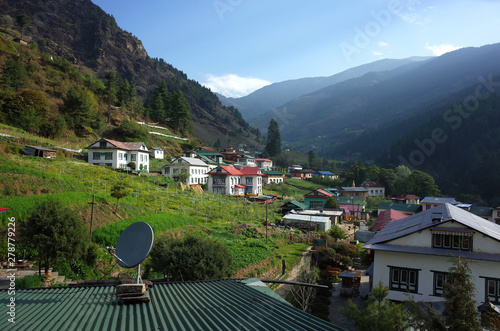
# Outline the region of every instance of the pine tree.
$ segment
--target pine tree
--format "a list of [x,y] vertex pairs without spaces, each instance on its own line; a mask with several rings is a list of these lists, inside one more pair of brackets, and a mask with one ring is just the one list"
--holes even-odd
[[281,151],[281,141],[279,127],[277,122],[273,119],[271,119],[268,129],[267,141],[265,149],[266,154],[270,156],[271,157],[279,155]]

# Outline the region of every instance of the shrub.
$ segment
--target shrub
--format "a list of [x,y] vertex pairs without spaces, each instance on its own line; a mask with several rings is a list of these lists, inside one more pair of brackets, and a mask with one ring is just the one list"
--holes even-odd
[[39,275],[35,274],[36,275],[31,275],[20,278],[16,278],[15,283],[15,285],[16,289],[27,288],[33,288],[40,287],[43,285],[43,281],[41,277]]

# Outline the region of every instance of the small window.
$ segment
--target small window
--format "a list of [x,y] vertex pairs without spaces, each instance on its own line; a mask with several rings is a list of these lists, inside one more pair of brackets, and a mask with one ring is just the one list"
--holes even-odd
[[446,281],[447,275],[447,273],[443,272],[434,272],[434,278],[433,295],[438,296],[442,296],[444,289],[444,285]]
[[491,303],[496,304],[500,304],[500,279],[488,278],[486,278],[486,295],[489,299]]
[[418,292],[418,270],[414,269],[403,268],[397,267],[391,267],[390,288],[392,290],[403,291],[407,292],[416,293]]
[[98,152],[93,152],[93,160],[100,160],[100,153]]
[[105,155],[105,159],[108,160],[112,160],[113,158],[113,153],[111,152],[106,152]]
[[107,145],[106,141],[102,141],[99,143],[99,147],[102,148],[108,147],[107,146]]

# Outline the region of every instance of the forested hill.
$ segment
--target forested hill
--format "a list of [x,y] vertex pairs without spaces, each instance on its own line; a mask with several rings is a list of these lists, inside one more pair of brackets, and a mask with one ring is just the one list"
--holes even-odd
[[[382,154],[376,162],[381,166],[388,167],[401,164],[426,172],[432,175],[441,189],[451,195],[468,194],[464,200],[474,202],[484,198],[489,205],[496,206],[500,205],[500,195],[497,189],[500,185],[500,130],[500,96],[496,93],[488,93],[476,99],[477,84],[469,88],[455,94],[455,102],[449,104],[445,107],[441,107],[441,112],[409,132],[406,136],[395,142]],[[493,76],[490,82],[500,82],[500,76]]]
[[[125,79],[136,89],[138,94],[147,103],[159,82],[165,81],[169,92],[181,91],[190,104],[193,121],[194,135],[210,145],[218,140],[223,144],[229,142],[233,144],[242,143],[256,145],[257,131],[249,127],[237,110],[227,108],[221,105],[216,95],[195,81],[191,80],[181,71],[161,59],[153,59],[149,57],[141,42],[131,33],[120,29],[113,17],[88,0],[52,0],[47,2],[35,0],[0,0],[0,24],[3,29],[14,29],[22,32],[22,37],[32,44],[36,43],[41,51],[67,60],[77,67],[82,75],[91,74],[96,78],[104,79],[106,73],[115,72],[119,78]],[[27,14],[33,22],[21,29],[15,18],[22,14]]]

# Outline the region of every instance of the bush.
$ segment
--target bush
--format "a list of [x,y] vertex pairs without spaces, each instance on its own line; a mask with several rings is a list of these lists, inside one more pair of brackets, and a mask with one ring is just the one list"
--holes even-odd
[[20,278],[16,278],[15,281],[15,285],[16,289],[27,288],[33,288],[40,287],[43,285],[43,281],[41,277],[39,275],[35,274],[33,275],[27,276]]
[[231,265],[232,261],[229,249],[216,241],[200,237],[191,236],[179,239],[162,236],[155,244],[151,252],[151,265],[154,271],[170,275],[172,280],[179,281],[221,279],[231,276]]

